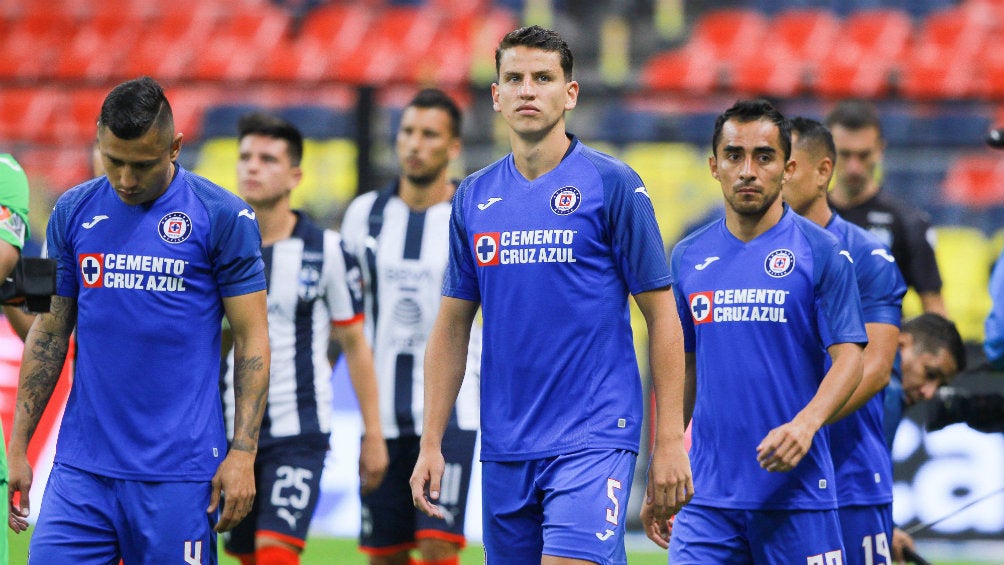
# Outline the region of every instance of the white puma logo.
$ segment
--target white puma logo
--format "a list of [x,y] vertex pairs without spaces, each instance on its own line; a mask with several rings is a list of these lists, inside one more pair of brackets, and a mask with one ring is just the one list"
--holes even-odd
[[94,226],[101,221],[110,218],[106,215],[95,215],[91,221],[83,223],[82,227],[86,229],[90,229]]
[[253,221],[254,219],[255,221],[255,214],[252,210],[244,209],[239,212],[238,216],[240,217],[241,216],[246,217]]
[[645,186],[640,186],[634,190],[635,193],[639,193],[644,195],[649,198],[650,198],[650,196],[647,192],[647,190]]
[[487,202],[483,203],[477,203],[479,210],[485,210],[494,204],[502,200],[502,198],[498,197],[490,197]]
[[721,258],[717,256],[712,256],[706,258],[702,264],[695,265],[695,269],[699,270],[703,270],[707,267],[713,262]]

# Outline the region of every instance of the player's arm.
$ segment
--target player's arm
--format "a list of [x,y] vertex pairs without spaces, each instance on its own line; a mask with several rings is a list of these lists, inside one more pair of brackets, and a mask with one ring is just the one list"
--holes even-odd
[[345,356],[352,385],[358,401],[363,422],[364,430],[360,449],[359,472],[361,490],[364,495],[379,487],[389,464],[389,457],[381,426],[378,389],[373,360],[372,351],[365,338],[362,319],[348,324],[333,324],[332,337],[339,342]]
[[948,317],[947,310],[942,295],[939,291],[930,291],[918,293],[919,300],[920,299],[923,312],[940,314],[944,317]]
[[844,405],[860,382],[862,374],[862,346],[856,343],[837,343],[828,347],[832,362],[816,393],[807,405],[790,421],[770,431],[757,448],[757,458],[762,468],[771,471],[787,472],[794,468],[806,454],[811,446],[814,436],[821,426],[833,422],[835,416]]
[[682,329],[671,289],[667,287],[640,293],[634,296],[645,319],[648,331],[648,345],[655,403],[655,437],[649,469],[646,498],[652,501],[655,520],[667,520],[693,497],[693,484],[689,460],[684,444],[684,383],[685,377]]
[[899,328],[892,324],[882,323],[865,323],[868,340],[863,352],[863,368],[861,381],[848,400],[832,420],[837,421],[851,414],[865,404],[876,394],[888,385],[893,367],[898,346]]
[[250,510],[255,495],[254,462],[257,451],[260,426],[267,400],[269,379],[270,357],[267,317],[266,292],[262,290],[253,293],[223,298],[224,311],[229,321],[233,340],[235,411],[233,439],[227,455],[219,467],[212,481],[212,495],[207,512],[214,512],[219,504],[222,492],[226,496],[220,518],[215,528],[219,533],[233,528]]
[[[8,498],[10,512],[8,522],[11,529],[18,533],[28,528],[27,517],[29,513],[29,493],[32,481],[32,470],[26,456],[27,448],[53,392],[65,362],[70,336],[76,323],[77,303],[73,298],[53,296],[49,312],[40,314],[27,336],[21,365],[15,411],[8,453],[9,480]],[[15,504],[15,497],[19,497],[19,502]]]
[[444,434],[465,375],[471,329],[479,304],[473,301],[444,296],[428,339],[424,368],[424,408],[423,431],[420,442],[420,452],[410,483],[414,505],[429,516],[443,518],[442,511],[434,504],[439,497],[441,481],[445,465],[441,447]]

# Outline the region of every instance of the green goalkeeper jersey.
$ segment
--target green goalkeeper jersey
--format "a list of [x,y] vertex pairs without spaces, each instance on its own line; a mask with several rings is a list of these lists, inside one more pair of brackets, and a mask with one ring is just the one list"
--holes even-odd
[[19,249],[23,248],[24,242],[30,234],[27,219],[29,204],[29,190],[27,178],[20,164],[9,154],[0,154],[0,239],[9,243]]

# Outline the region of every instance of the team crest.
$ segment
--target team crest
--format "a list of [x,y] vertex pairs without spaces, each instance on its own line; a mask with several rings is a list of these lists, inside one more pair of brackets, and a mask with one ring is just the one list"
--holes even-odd
[[483,233],[475,234],[473,238],[474,246],[474,251],[478,267],[484,266],[499,265],[500,232],[489,232]]
[[166,214],[160,221],[158,229],[160,237],[167,243],[175,244],[183,242],[190,236],[192,229],[192,224],[190,218],[184,213],[179,211]]
[[794,268],[795,262],[794,254],[790,250],[784,249],[779,249],[770,253],[767,257],[765,263],[765,270],[770,277],[780,278],[790,274]]
[[300,300],[306,302],[311,302],[317,298],[319,293],[319,284],[321,276],[319,266],[315,263],[310,263],[304,262],[299,273],[298,280],[298,295]]
[[578,207],[581,201],[581,194],[574,186],[566,186],[559,189],[553,193],[550,202],[552,211],[558,215],[567,215],[575,211]]
[[689,297],[690,308],[693,320],[695,325],[712,321],[713,299],[713,291],[692,293]]
[[103,254],[80,254],[78,257],[79,264],[84,288],[93,288],[102,286],[103,265]]

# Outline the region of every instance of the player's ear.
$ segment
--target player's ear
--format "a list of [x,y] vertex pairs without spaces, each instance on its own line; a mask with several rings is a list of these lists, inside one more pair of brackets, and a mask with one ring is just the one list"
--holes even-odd
[[712,177],[718,180],[719,178],[717,168],[717,162],[716,158],[713,154],[712,156],[710,156],[708,161],[710,170]]

